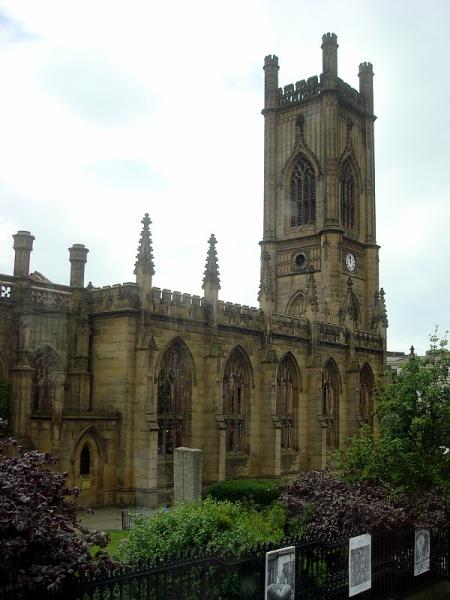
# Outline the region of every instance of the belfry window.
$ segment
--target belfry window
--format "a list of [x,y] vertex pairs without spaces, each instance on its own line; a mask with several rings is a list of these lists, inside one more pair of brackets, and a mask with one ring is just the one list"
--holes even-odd
[[314,223],[316,220],[316,177],[311,163],[304,157],[300,157],[297,161],[292,174],[291,181],[290,197],[291,201],[291,212],[290,223],[292,227]]
[[341,212],[341,222],[342,226],[348,229],[353,229],[355,224],[355,182],[352,170],[348,160],[344,164],[341,171],[340,182]]
[[225,366],[222,389],[223,391],[223,413],[226,426],[226,451],[231,452],[241,451],[244,452],[249,452],[248,434],[249,424],[249,398],[250,388],[249,384],[250,376],[249,370],[246,358],[240,349],[235,349],[230,356]]
[[176,447],[188,445],[190,437],[190,421],[192,377],[193,371],[189,355],[187,350],[180,341],[175,341],[166,351],[163,358],[158,379],[158,394],[157,398],[158,414],[157,420],[158,424],[158,454],[164,456],[171,456]]
[[281,426],[281,449],[297,449],[298,445],[298,398],[299,388],[298,379],[295,366],[292,359],[288,354],[281,362],[278,369],[277,382],[276,410]]
[[80,456],[80,475],[89,475],[90,473],[90,453],[88,444],[84,444]]

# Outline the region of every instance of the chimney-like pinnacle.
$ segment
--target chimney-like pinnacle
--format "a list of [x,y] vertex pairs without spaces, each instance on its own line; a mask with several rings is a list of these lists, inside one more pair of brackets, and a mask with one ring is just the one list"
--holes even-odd
[[142,231],[140,237],[139,245],[135,265],[134,274],[138,276],[141,272],[144,275],[155,275],[151,235],[150,228],[151,220],[148,213],[145,213],[144,217],[141,222],[143,225]]
[[313,270],[311,269],[308,276],[306,290],[306,300],[308,304],[308,308],[314,313],[318,313],[319,309],[318,300],[318,296],[316,284]]
[[212,233],[207,243],[209,244],[206,261],[204,273],[202,289],[207,289],[205,288],[209,286],[220,290],[220,279],[219,274],[217,254],[216,247],[217,241],[215,235]]
[[269,252],[263,251],[261,259],[261,274],[260,287],[258,296],[258,300],[260,303],[266,301],[273,302],[275,297],[274,283],[272,274],[271,259]]

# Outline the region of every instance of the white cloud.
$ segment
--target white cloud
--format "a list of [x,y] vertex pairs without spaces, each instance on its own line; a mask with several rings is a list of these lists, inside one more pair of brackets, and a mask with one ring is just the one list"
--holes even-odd
[[1,37],[2,109],[0,116],[0,271],[12,271],[11,234],[18,229],[30,229],[36,238],[31,266],[57,281],[68,281],[68,246],[78,241],[90,248],[86,276],[99,286],[131,279],[142,214],[151,213],[156,267],[155,285],[199,294],[209,233],[217,234],[223,299],[255,305],[259,273],[259,241],[262,231],[263,163],[263,58],[273,52],[280,57],[280,86],[321,72],[321,33],[334,30],[339,36],[339,69],[341,77],[357,88],[359,62],[370,59],[375,69],[378,229],[381,252],[381,283],[386,289],[390,320],[390,344],[392,348],[420,347],[436,321],[448,329],[448,314],[442,298],[448,297],[448,210],[449,118],[445,102],[450,92],[450,82],[444,76],[450,18],[450,4],[435,1],[425,14],[420,2],[356,1],[256,0],[217,2],[204,0],[161,2],[154,0],[39,0],[7,0],[2,3],[9,33]]

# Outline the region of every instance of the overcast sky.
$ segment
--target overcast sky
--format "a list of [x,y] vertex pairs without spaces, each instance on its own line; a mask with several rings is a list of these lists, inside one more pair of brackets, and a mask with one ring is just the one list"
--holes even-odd
[[36,238],[30,266],[57,283],[69,283],[68,246],[82,242],[90,249],[85,278],[100,286],[134,280],[133,269],[143,213],[150,212],[156,268],[154,286],[200,295],[208,238],[213,231],[217,238],[223,300],[257,305],[263,203],[263,59],[272,52],[280,59],[280,86],[321,73],[321,36],[330,30],[339,36],[339,76],[358,89],[358,63],[371,60],[375,72],[377,235],[380,246],[380,284],[385,288],[390,325],[388,348],[406,351],[412,343],[422,352],[436,323],[443,333],[450,325],[450,176],[450,2],[446,0],[411,1],[315,0],[173,0],[169,2],[150,0],[7,0],[0,3],[0,274],[13,272],[12,234],[21,229],[30,230]]

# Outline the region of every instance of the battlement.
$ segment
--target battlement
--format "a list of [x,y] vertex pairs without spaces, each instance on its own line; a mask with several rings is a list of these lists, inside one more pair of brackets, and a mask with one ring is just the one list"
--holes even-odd
[[272,331],[279,334],[293,336],[308,339],[310,338],[310,323],[308,319],[298,316],[294,316],[278,313],[273,313],[272,318]]
[[290,84],[278,89],[279,102],[280,106],[295,104],[319,95],[321,92],[321,86],[317,76],[313,76],[305,80],[298,81],[294,84]]
[[322,343],[327,343],[340,344],[345,345],[347,342],[345,329],[337,325],[327,323],[319,322],[318,325],[318,341]]
[[355,89],[341,79],[339,77],[337,80],[337,86],[338,96],[341,101],[349,106],[358,110],[365,113],[366,105],[364,96]]
[[337,35],[334,33],[327,32],[329,33],[325,33],[322,37],[322,43],[325,44],[337,44]]
[[160,314],[169,315],[176,318],[181,318],[205,321],[206,317],[205,309],[208,305],[207,300],[197,295],[193,295],[176,291],[172,291],[168,289],[161,289],[154,286],[151,290],[151,309],[153,313]]
[[361,62],[359,66],[359,71],[360,73],[366,71],[372,73],[373,71],[373,67],[372,63],[368,62]]
[[358,330],[359,331],[355,331],[355,347],[362,349],[367,349],[379,351],[383,349],[383,344],[382,340],[379,335],[375,334],[375,333]]
[[266,66],[277,66],[278,68],[278,57],[275,55],[267,55],[264,60],[265,67]]
[[235,304],[230,302],[219,301],[218,303],[217,318],[218,324],[228,325],[250,329],[262,330],[264,327],[264,318],[263,311],[254,307],[250,307],[246,305]]
[[127,282],[122,284],[115,284],[111,286],[105,286],[101,288],[91,288],[91,291],[93,303],[93,312],[101,312],[113,310],[134,309],[139,309],[139,301],[138,288],[136,284],[132,282]]

